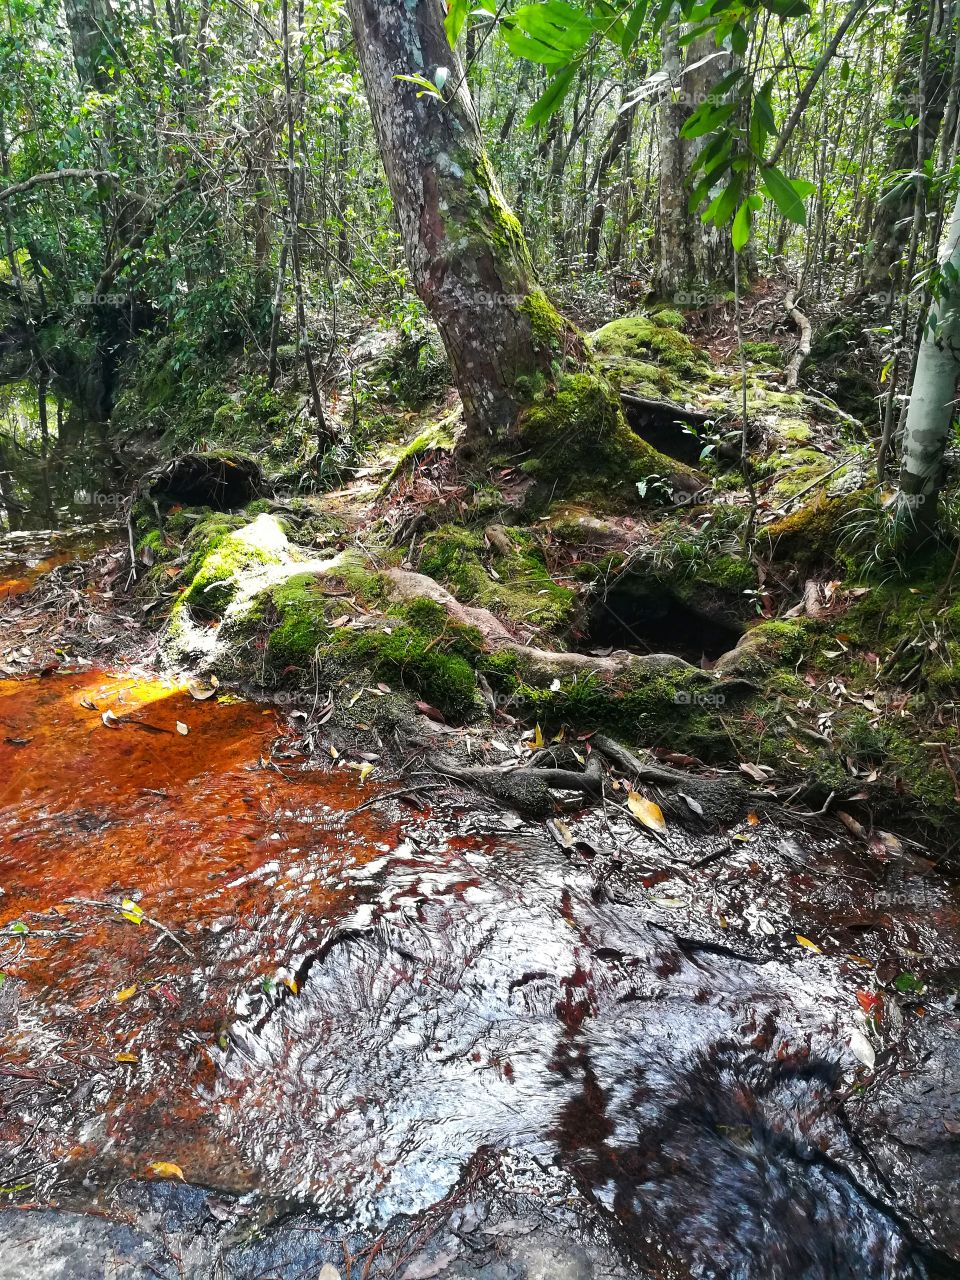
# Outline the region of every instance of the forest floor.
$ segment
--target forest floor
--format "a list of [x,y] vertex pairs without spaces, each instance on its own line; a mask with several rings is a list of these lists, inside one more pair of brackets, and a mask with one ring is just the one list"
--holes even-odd
[[[832,1276],[844,1260],[866,1276],[949,1275],[960,1255],[956,1197],[960,1078],[956,1057],[960,922],[955,884],[960,613],[942,556],[897,579],[862,542],[877,527],[866,430],[822,393],[785,389],[776,344],[749,348],[748,392],[759,536],[752,561],[741,555],[751,496],[738,473],[740,384],[728,338],[684,333],[683,318],[666,312],[608,325],[593,341],[600,360],[634,402],[634,428],[662,452],[664,472],[588,490],[571,466],[576,442],[557,440],[558,465],[545,472],[524,456],[474,475],[457,458],[458,404],[426,354],[376,334],[359,351],[382,424],[342,484],[316,496],[280,496],[243,453],[194,453],[146,474],[130,517],[69,540],[44,534],[7,553],[0,652],[4,827],[16,836],[4,859],[2,1016],[14,1025],[2,1126],[5,1194],[25,1209],[3,1238],[19,1268],[112,1253],[122,1274],[236,1275],[297,1274],[327,1261],[349,1276],[699,1275],[714,1261]],[[671,462],[698,470],[696,499],[671,483]],[[772,1200],[816,1207],[773,1228]]]

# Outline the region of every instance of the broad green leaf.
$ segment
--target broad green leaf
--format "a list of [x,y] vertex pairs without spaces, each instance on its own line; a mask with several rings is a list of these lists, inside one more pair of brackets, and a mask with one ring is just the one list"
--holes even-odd
[[445,19],[445,27],[449,43],[453,47],[458,39],[469,14],[471,0],[448,0],[448,7]]
[[799,225],[806,226],[806,212],[802,195],[810,193],[797,191],[797,186],[810,184],[796,184],[789,179],[778,169],[772,166],[761,168],[761,178],[764,187],[783,215]]
[[717,184],[722,176],[730,166],[729,158],[725,154],[708,170],[693,190],[688,201],[688,208],[691,213],[695,212]]
[[716,104],[712,102],[706,102],[697,108],[684,124],[680,132],[682,138],[695,139],[715,130],[733,114],[736,104],[732,103]]
[[753,106],[754,114],[767,134],[774,136],[778,135],[779,131],[777,126],[770,99],[773,83],[772,81],[767,81],[756,96]]
[[503,39],[509,49],[517,56],[532,62],[539,63],[555,70],[563,68],[571,59],[571,55],[530,37],[516,26],[503,29]]
[[792,18],[806,15],[811,12],[809,5],[802,0],[761,0],[762,7],[782,18]]
[[635,4],[625,26],[621,47],[624,57],[628,56],[637,41],[648,7],[648,0],[639,0]]
[[397,80],[410,83],[418,87],[422,91],[416,96],[420,97],[427,96],[431,96],[442,100],[442,96],[436,85],[422,76],[418,75],[411,75],[401,74],[394,77]]
[[740,253],[749,241],[752,233],[752,225],[754,214],[759,211],[763,203],[762,197],[754,193],[745,199],[738,210],[732,228],[732,241],[735,252]]
[[752,213],[748,201],[744,201],[740,206],[735,216],[732,228],[732,241],[735,252],[740,253],[749,242],[752,229]]
[[730,32],[730,38],[731,46],[735,54],[741,56],[746,53],[749,46],[749,35],[746,29],[737,21],[733,26]]
[[718,194],[701,217],[704,222],[711,221],[718,227],[724,226],[729,220],[733,214],[741,195],[743,184],[743,174],[733,174],[725,188]]
[[544,92],[533,104],[526,115],[525,122],[528,126],[534,126],[542,123],[558,110],[571,86],[578,67],[578,63],[572,63],[556,74],[550,82]]
[[731,150],[733,143],[733,136],[729,133],[723,133],[718,135],[705,145],[691,163],[689,171],[691,175],[702,167],[707,170],[723,155]]
[[594,23],[583,11],[560,0],[545,0],[544,3],[521,6],[514,15],[515,25],[531,37],[572,56],[581,50],[595,32]]

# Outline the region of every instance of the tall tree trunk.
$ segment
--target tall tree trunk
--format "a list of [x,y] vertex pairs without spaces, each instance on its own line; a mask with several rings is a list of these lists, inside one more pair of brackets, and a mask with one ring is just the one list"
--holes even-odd
[[894,119],[913,117],[917,122],[911,127],[892,130],[884,167],[891,176],[891,190],[876,205],[868,244],[865,280],[868,289],[880,292],[889,291],[908,241],[913,215],[916,178],[909,180],[904,175],[920,172],[934,152],[948,96],[954,52],[954,15],[951,6],[941,7],[933,0],[911,0],[905,19],[904,35],[894,70],[892,95],[887,114]]
[[[908,540],[918,544],[936,529],[936,506],[943,479],[943,458],[956,408],[956,391],[960,365],[960,311],[955,286],[944,276],[941,295],[932,303],[919,352],[905,425],[898,503]],[[960,270],[960,200],[958,196],[945,244],[940,255],[941,267],[948,262],[953,268],[954,278]]]
[[711,38],[703,37],[693,40],[687,47],[685,59],[680,48],[679,9],[676,5],[662,32],[662,68],[670,80],[658,107],[658,136],[660,155],[659,192],[659,224],[660,258],[656,282],[657,291],[665,298],[680,303],[689,295],[701,296],[708,290],[727,291],[733,282],[733,255],[729,234],[702,222],[697,211],[689,211],[690,167],[705,142],[701,139],[682,139],[680,130],[697,107],[707,100],[721,78],[731,70],[730,55],[709,56],[717,52]]
[[[348,8],[379,146],[394,203],[413,285],[439,327],[462,396],[469,443],[509,435],[535,390],[552,382],[554,364],[564,352],[578,352],[581,345],[573,330],[556,313],[538,287],[520,224],[507,206],[489,162],[459,57],[449,47],[443,25],[443,0],[348,0]],[[398,77],[419,74],[432,81],[439,67],[449,68],[441,99]]]

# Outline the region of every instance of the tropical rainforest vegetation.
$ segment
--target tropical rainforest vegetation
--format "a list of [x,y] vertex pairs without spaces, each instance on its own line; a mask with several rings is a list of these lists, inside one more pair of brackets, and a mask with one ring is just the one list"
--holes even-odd
[[[102,1276],[85,1258],[125,1258],[130,1274],[169,1277],[619,1277],[929,1280],[957,1273],[960,752],[960,2],[929,0],[11,0],[0,12],[0,1021],[0,1208],[0,1276]],[[51,1210],[43,1248],[28,1234],[31,1209]]]

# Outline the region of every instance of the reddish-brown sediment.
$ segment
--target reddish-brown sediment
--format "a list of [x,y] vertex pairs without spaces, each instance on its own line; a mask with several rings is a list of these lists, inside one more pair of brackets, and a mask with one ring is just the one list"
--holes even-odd
[[[76,557],[76,551],[67,551],[51,555],[32,565],[10,566],[0,582],[0,601],[19,595],[30,589],[41,576],[64,564],[68,563]],[[12,567],[16,572],[9,572]]]
[[[304,949],[318,945],[355,898],[348,872],[398,842],[398,827],[370,808],[342,822],[339,817],[376,793],[348,770],[304,770],[287,760],[284,776],[261,763],[282,729],[274,712],[252,704],[194,700],[186,691],[158,679],[77,674],[0,684],[0,922],[7,930],[0,962],[20,999],[19,1031],[8,1038],[5,1072],[23,1107],[29,1107],[37,1089],[67,1093],[85,1079],[88,1105],[72,1106],[60,1133],[47,1135],[43,1157],[144,1173],[152,1160],[175,1160],[195,1180],[244,1186],[248,1176],[212,1138],[200,1096],[213,1079],[212,1048],[224,1042],[239,994],[264,982],[268,988],[290,981]],[[138,924],[109,906],[127,899],[181,941],[191,955],[147,919]],[[23,1113],[15,1104],[4,1109],[4,1139],[21,1134]],[[132,720],[113,727],[103,724],[104,712]],[[20,921],[30,931],[9,933]]]

